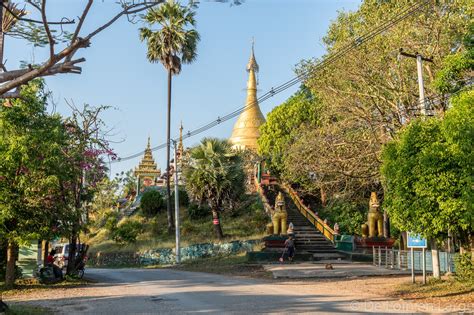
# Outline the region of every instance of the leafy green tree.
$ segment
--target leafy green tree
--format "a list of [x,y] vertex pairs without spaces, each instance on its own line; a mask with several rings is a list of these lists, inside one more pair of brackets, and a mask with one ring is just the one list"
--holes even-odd
[[61,181],[67,179],[67,173],[62,169],[66,162],[66,157],[63,150],[67,145],[69,138],[63,123],[59,115],[49,115],[46,111],[46,94],[43,89],[43,81],[33,81],[22,89],[22,98],[12,101],[12,107],[0,106],[0,237],[8,242],[8,254],[5,281],[7,285],[13,286],[16,255],[19,244],[33,238],[51,237],[54,233],[51,227],[57,230],[59,223],[68,220],[70,215],[67,204],[61,197]]
[[155,190],[149,190],[151,191],[146,191],[142,196],[140,202],[140,209],[142,210],[143,214],[149,217],[153,217],[157,215],[161,209],[163,205],[163,198],[160,192],[159,192]]
[[[366,0],[355,12],[341,12],[338,17],[330,26],[324,41],[328,54],[319,60],[308,60],[301,63],[297,73],[309,73],[306,85],[323,102],[320,127],[313,131],[301,132],[295,148],[290,154],[294,157],[285,160],[294,169],[301,165],[309,170],[304,174],[294,170],[292,177],[307,178],[308,171],[314,171],[316,180],[313,184],[305,179],[315,191],[320,186],[328,186],[334,194],[356,195],[379,186],[382,145],[391,140],[402,126],[419,115],[416,61],[398,57],[400,48],[410,52],[417,52],[434,58],[435,63],[424,63],[423,73],[426,86],[425,92],[428,99],[438,97],[438,92],[432,85],[437,72],[442,69],[441,59],[455,51],[464,51],[463,37],[467,33],[472,15],[472,1],[432,1],[421,10],[365,43],[357,45],[360,39],[383,22],[393,18],[414,4],[412,0],[390,1]],[[340,50],[351,44],[355,44],[354,49],[339,59],[334,59]],[[436,112],[443,112],[447,107],[446,101],[435,105]],[[327,60],[331,60],[323,68],[315,66]]]
[[[69,253],[69,257],[76,257],[76,244],[78,239],[79,233],[86,228],[89,219],[90,205],[98,189],[97,185],[106,177],[106,171],[104,157],[116,158],[110,147],[107,138],[107,132],[103,131],[106,126],[104,122],[101,118],[101,114],[109,108],[106,106],[100,106],[96,107],[86,104],[81,110],[72,105],[72,115],[66,121],[69,140],[64,150],[67,154],[67,163],[62,168],[68,175],[67,180],[61,182],[62,192],[62,199],[66,201],[70,208],[70,219],[64,222],[66,235],[70,240]],[[68,274],[73,273],[76,266],[74,263],[68,263]]]
[[384,147],[383,156],[382,172],[385,191],[384,207],[390,215],[394,224],[403,230],[412,231],[432,239],[444,239],[449,232],[460,240],[464,245],[469,246],[469,239],[473,237],[474,173],[474,111],[472,107],[474,100],[474,91],[470,90],[461,94],[452,100],[452,108],[448,110],[444,119],[438,118],[414,121],[401,131],[398,136]]
[[[144,22],[151,26],[158,25],[160,29],[156,30],[146,27],[140,28],[140,39],[147,42],[147,57],[149,61],[155,63],[160,62],[168,72],[168,95],[167,118],[167,149],[166,158],[167,164],[166,171],[170,172],[170,140],[171,98],[172,76],[180,73],[182,68],[182,64],[191,63],[197,58],[197,44],[200,39],[198,32],[193,28],[196,24],[195,17],[195,13],[192,9],[192,6],[183,6],[174,0],[169,0],[156,8],[151,8],[143,18]],[[173,217],[171,205],[170,176],[167,176],[167,205],[168,233],[171,233],[173,228]]]
[[219,239],[223,239],[223,234],[219,218],[219,214],[225,206],[237,200],[244,191],[244,181],[245,177],[240,154],[232,149],[230,144],[225,140],[221,140],[214,138],[205,138],[196,146],[191,149],[188,163],[183,170],[186,188],[189,194],[198,204],[207,203],[211,209],[216,235]]
[[436,75],[433,85],[436,90],[441,93],[455,93],[462,89],[474,75],[474,23],[470,23],[468,33],[465,35],[462,49],[451,55],[446,56],[443,60],[442,64],[442,68]]
[[301,125],[316,126],[319,120],[318,111],[321,105],[318,99],[308,91],[310,90],[303,88],[282,104],[276,107],[268,114],[266,122],[260,127],[260,136],[258,140],[258,153],[264,157],[269,162],[269,166],[272,172],[276,175],[281,174],[284,168],[284,163],[285,153],[290,145],[299,137],[299,133],[298,129]]

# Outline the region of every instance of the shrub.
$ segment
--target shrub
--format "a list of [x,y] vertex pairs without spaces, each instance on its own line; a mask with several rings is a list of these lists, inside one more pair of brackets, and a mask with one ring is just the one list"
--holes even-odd
[[190,204],[187,208],[187,213],[189,218],[192,219],[202,219],[210,216],[210,209],[206,206],[202,206],[192,203],[194,204]]
[[[190,203],[188,194],[187,193],[185,189],[179,188],[179,206],[183,207],[187,207]],[[173,209],[174,207],[175,195],[174,190],[172,190],[171,195],[171,203]]]
[[146,192],[145,192],[141,198],[140,203],[140,207],[142,211],[143,214],[148,217],[152,217],[158,214],[161,209],[162,209],[163,203],[163,198],[160,192],[159,192],[155,190],[151,190]]
[[324,219],[328,220],[330,225],[333,226],[336,222],[339,225],[341,234],[347,234],[352,235],[361,233],[361,226],[366,220],[367,208],[365,204],[359,204],[355,202],[349,202],[340,200],[336,200],[331,203],[324,209],[320,211],[319,216]]
[[464,253],[466,254],[461,254],[456,256],[455,259],[455,269],[456,277],[454,278],[460,282],[464,282],[474,284],[474,265],[472,261],[471,254],[469,253]]
[[110,212],[112,213],[107,214],[105,221],[104,227],[109,233],[113,232],[116,228],[118,223],[118,213],[114,212]]
[[127,244],[136,242],[137,237],[143,230],[141,222],[129,220],[122,223],[118,225],[116,229],[112,233],[112,237],[115,242],[122,244]]

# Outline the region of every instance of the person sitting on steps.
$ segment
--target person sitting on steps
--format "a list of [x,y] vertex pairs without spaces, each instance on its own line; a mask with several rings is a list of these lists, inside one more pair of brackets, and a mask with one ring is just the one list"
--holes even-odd
[[289,261],[292,262],[295,254],[295,245],[294,238],[293,236],[289,236],[289,238],[285,241],[285,245],[288,256]]

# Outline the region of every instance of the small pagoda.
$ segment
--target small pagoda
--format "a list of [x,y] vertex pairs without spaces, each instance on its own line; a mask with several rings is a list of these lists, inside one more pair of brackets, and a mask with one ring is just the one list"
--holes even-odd
[[145,150],[144,156],[138,166],[134,171],[134,175],[137,179],[137,190],[139,194],[144,191],[146,187],[155,186],[158,184],[159,179],[161,175],[161,172],[154,160],[151,149],[150,142],[150,137],[148,137],[148,141],[147,146]]

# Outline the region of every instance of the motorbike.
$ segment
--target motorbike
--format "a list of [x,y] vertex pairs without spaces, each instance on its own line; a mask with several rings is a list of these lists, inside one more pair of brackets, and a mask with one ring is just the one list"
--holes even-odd
[[[56,262],[53,264],[48,264],[37,271],[36,276],[39,279],[40,283],[48,284],[60,282],[64,279],[63,274],[63,269],[58,266]],[[75,267],[73,271],[68,274],[81,280],[84,276],[85,271],[85,267],[88,258],[87,255],[88,246],[86,245],[77,253],[75,261]],[[64,269],[64,274],[66,271],[64,267]]]

